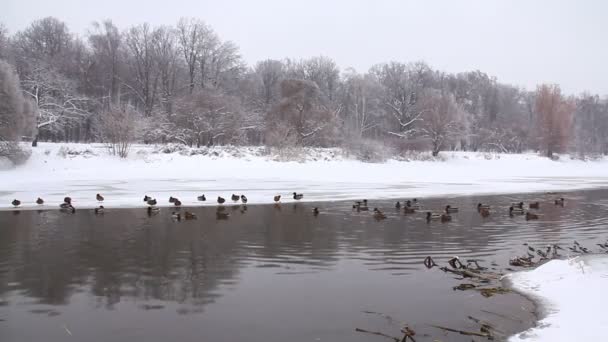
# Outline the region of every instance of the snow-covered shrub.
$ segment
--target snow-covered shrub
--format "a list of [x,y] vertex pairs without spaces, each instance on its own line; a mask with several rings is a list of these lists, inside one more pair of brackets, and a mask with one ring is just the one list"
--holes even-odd
[[[19,165],[24,163],[28,160],[31,155],[31,150],[21,146],[17,143],[12,141],[0,141],[0,159],[6,160],[2,164],[10,166],[13,165]],[[5,162],[8,161],[9,163]]]
[[345,150],[350,154],[354,155],[357,159],[366,162],[383,162],[390,158],[394,155],[393,149],[387,146],[380,142],[368,139],[359,139],[351,142],[345,146]]
[[167,154],[186,151],[190,149],[187,146],[182,144],[171,143],[166,145],[162,145],[154,150],[153,153],[162,153]]
[[93,151],[87,148],[81,150],[67,146],[62,146],[57,150],[57,155],[62,157],[64,158],[68,157],[81,156],[87,157],[96,156],[97,154]]

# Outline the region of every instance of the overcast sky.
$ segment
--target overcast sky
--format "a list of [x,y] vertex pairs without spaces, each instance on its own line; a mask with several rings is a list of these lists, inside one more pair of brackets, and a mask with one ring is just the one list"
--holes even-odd
[[94,21],[111,19],[121,28],[144,22],[155,24],[175,24],[181,16],[199,17],[209,23],[224,40],[232,40],[239,46],[246,61],[251,64],[266,58],[299,58],[322,55],[333,58],[342,68],[351,67],[363,72],[376,63],[394,60],[405,62],[423,60],[435,68],[451,72],[479,70],[498,77],[500,81],[532,89],[540,82],[559,83],[567,93],[587,91],[608,95],[608,46],[606,38],[608,31],[608,1],[598,0],[579,1],[553,0],[445,0],[395,1],[389,0],[294,0],[111,0],[84,1],[74,0],[1,0],[0,19],[13,33],[27,26],[31,21],[47,16],[53,16],[65,21],[73,32],[83,35]]

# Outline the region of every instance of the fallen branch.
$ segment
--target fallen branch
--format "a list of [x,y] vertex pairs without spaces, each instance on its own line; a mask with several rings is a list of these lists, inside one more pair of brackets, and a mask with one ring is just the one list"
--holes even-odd
[[388,335],[385,334],[381,332],[373,331],[369,331],[364,329],[356,328],[355,331],[370,334],[385,337],[393,340],[397,342],[401,342],[402,340],[398,338]]
[[433,327],[446,331],[458,333],[463,335],[485,337],[491,340],[495,339],[494,338],[491,334],[487,333],[482,333],[472,332],[455,329],[450,328],[437,325],[430,325]]

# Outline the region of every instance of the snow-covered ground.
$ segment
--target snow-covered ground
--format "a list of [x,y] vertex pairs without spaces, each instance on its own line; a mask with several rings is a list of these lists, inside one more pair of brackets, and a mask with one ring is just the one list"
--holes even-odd
[[279,156],[265,154],[263,148],[251,147],[226,147],[211,149],[188,149],[170,153],[158,152],[161,147],[136,145],[126,161],[110,155],[102,144],[64,144],[42,143],[32,150],[32,158],[22,166],[0,170],[0,208],[12,208],[11,201],[16,198],[23,202],[22,208],[40,208],[33,203],[39,196],[47,202],[41,207],[56,208],[65,196],[71,196],[75,207],[83,208],[97,206],[95,194],[100,193],[106,198],[104,205],[108,207],[135,207],[144,205],[142,199],[145,194],[158,198],[161,205],[168,205],[168,196],[176,196],[186,205],[203,204],[195,200],[198,195],[205,194],[208,200],[205,204],[214,204],[218,195],[228,197],[233,193],[246,195],[251,204],[272,202],[274,194],[282,194],[284,203],[291,201],[291,192],[304,193],[304,201],[320,201],[354,199],[408,198],[428,196],[569,190],[608,186],[608,160],[590,161],[571,160],[567,157],[555,162],[534,154],[515,155],[454,152],[442,152],[443,161],[420,161],[392,160],[382,163],[366,163],[350,158],[336,149],[306,150],[300,161],[279,161]]
[[536,327],[510,338],[511,342],[522,341],[604,341],[605,335],[604,329],[608,324],[608,316],[605,312],[608,302],[606,291],[608,287],[608,256],[601,255],[579,257],[568,260],[553,260],[533,270],[515,273],[508,276],[512,283],[514,288],[541,303],[544,317]]

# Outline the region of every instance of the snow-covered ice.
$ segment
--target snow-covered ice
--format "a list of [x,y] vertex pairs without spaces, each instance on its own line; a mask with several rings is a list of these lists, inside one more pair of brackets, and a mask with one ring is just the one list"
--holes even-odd
[[[284,203],[290,201],[292,192],[305,193],[304,201],[319,201],[357,199],[406,198],[429,196],[504,193],[569,190],[608,186],[608,160],[590,161],[571,160],[567,157],[555,162],[534,154],[489,154],[466,152],[443,152],[444,161],[414,161],[392,160],[382,163],[365,163],[345,156],[334,149],[308,150],[305,162],[277,161],[275,157],[263,154],[263,148],[247,148],[233,147],[208,150],[206,155],[183,153],[154,153],[155,146],[135,145],[126,161],[110,155],[102,144],[64,144],[42,143],[32,150],[32,157],[25,165],[0,171],[0,208],[11,208],[11,201],[16,198],[22,201],[22,208],[40,208],[33,203],[39,196],[47,202],[43,207],[56,208],[65,196],[71,196],[76,207],[92,207],[98,205],[94,194],[99,193],[105,196],[105,207],[136,207],[144,205],[143,198],[145,194],[158,198],[161,205],[169,205],[167,198],[171,195],[178,197],[186,205],[202,204],[196,201],[197,196],[204,193],[208,199],[207,204],[214,204],[217,196],[229,196],[233,193],[246,194],[251,204],[272,202],[274,194],[282,194]],[[67,147],[72,150],[93,152],[77,155],[60,153]]]
[[533,298],[536,302],[540,303],[543,317],[533,328],[510,338],[509,341],[549,341],[553,342],[566,341],[602,341],[606,338],[604,329],[608,324],[608,316],[605,312],[608,302],[606,291],[608,287],[608,255],[590,255],[567,260],[553,260],[546,263],[533,270],[515,273],[507,276],[515,289]]

